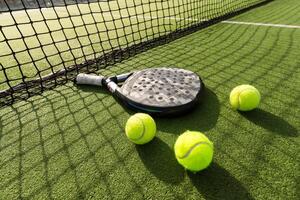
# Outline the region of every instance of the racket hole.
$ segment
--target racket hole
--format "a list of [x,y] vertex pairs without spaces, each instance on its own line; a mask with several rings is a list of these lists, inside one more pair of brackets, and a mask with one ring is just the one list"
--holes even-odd
[[133,88],[137,88],[136,84],[134,87],[133,85]]
[[143,89],[139,89],[139,91],[143,91]]
[[171,101],[174,101],[174,98],[170,98]]
[[157,94],[159,94],[159,92],[154,93]]
[[168,96],[172,95],[170,94],[172,93],[167,93]]
[[162,100],[164,98],[160,96],[160,97],[157,98],[160,100]]
[[168,91],[170,91],[170,88],[165,89]]
[[162,90],[162,88],[160,87],[157,89]]
[[187,94],[191,93],[189,91],[185,91],[186,95]]
[[144,85],[142,86],[145,88],[148,86]]
[[152,95],[148,97],[151,99],[154,97]]

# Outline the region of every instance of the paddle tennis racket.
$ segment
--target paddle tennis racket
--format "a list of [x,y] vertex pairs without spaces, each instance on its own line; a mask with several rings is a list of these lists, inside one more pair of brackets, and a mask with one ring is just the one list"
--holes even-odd
[[111,93],[125,105],[133,110],[157,115],[172,115],[185,112],[192,108],[198,101],[204,89],[204,85],[200,77],[193,72],[187,70],[175,68],[153,68],[119,75],[111,77],[106,77],[87,74],[78,74],[75,81],[78,85],[83,84],[101,86],[108,89]]

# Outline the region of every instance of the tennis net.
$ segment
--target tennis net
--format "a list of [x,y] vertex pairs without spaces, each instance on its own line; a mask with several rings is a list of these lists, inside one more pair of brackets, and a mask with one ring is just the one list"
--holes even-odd
[[18,99],[24,99],[72,79],[80,71],[89,72],[104,68],[156,45],[165,43],[176,38],[189,30],[209,25],[224,18],[269,1],[266,0],[143,0],[0,0],[0,106],[12,103]]

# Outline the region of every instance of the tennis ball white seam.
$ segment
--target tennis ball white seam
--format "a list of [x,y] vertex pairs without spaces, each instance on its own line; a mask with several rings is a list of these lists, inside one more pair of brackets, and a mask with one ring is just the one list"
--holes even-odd
[[136,116],[133,117],[135,117],[140,121],[143,127],[143,130],[141,136],[135,139],[130,138],[134,141],[137,141],[143,138],[145,133],[145,126],[143,122],[143,120]]
[[238,101],[237,109],[240,109],[240,95],[243,91],[244,90],[240,90],[237,95],[237,101],[238,99],[237,103]]
[[247,89],[250,89],[248,88],[243,88],[245,89],[241,89],[237,94],[237,98],[238,100],[237,103],[238,101],[237,109],[240,109],[240,94],[243,92]]
[[206,142],[197,142],[199,143],[195,143],[183,156],[176,156],[180,159],[183,159],[188,157],[193,150],[200,145],[204,144],[208,145],[212,150],[213,148],[210,143]]
[[248,90],[251,90],[257,94],[258,95],[256,91],[254,89],[250,88],[245,88],[241,90],[238,94],[238,109],[240,109],[240,95],[243,91],[244,92]]

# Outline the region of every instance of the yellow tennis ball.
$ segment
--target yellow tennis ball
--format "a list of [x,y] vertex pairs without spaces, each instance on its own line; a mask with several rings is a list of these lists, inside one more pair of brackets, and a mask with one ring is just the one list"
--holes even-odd
[[239,85],[232,90],[230,94],[230,103],[233,109],[243,111],[249,111],[254,109],[257,108],[260,102],[261,96],[258,90],[254,87],[250,85]]
[[213,156],[213,144],[203,133],[194,131],[187,131],[180,135],[176,141],[174,146],[175,154],[177,161],[185,168],[193,172],[197,172],[206,168],[209,166],[212,160]]
[[135,143],[136,144],[144,144],[149,142],[155,137],[156,131],[156,126],[155,122],[151,116],[147,114],[141,113],[137,113],[130,117],[127,122],[125,128],[125,132],[129,140]]

